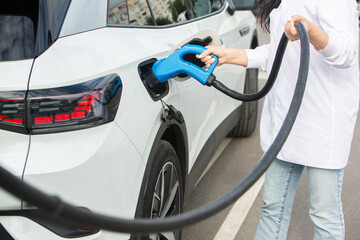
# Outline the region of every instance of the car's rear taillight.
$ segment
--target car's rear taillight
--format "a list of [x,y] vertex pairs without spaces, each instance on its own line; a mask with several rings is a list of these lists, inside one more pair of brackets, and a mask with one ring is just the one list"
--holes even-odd
[[6,92],[0,93],[0,129],[7,129],[11,131],[26,133],[24,126],[25,122],[25,100],[24,102],[26,91],[15,91],[13,92]]
[[[67,131],[92,127],[112,121],[116,114],[120,99],[122,88],[122,82],[119,76],[115,74],[111,74],[91,81],[70,86],[56,88],[36,90],[29,90],[26,101],[18,99],[0,99],[0,123],[24,128],[26,132],[34,134],[41,133],[46,133]],[[7,129],[4,125],[2,129]]]
[[122,87],[122,82],[119,76],[112,74],[91,81],[70,86],[57,88],[36,90],[30,91],[28,96],[29,116],[28,123],[32,133],[42,133],[64,131],[91,127],[109,122],[113,120],[116,114],[119,104]]

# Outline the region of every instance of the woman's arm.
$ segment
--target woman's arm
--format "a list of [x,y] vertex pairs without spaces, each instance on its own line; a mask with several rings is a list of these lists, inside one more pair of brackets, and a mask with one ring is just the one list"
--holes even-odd
[[207,49],[201,55],[197,55],[197,57],[201,59],[201,61],[205,63],[207,68],[209,68],[212,63],[214,63],[215,59],[210,55],[212,54],[216,55],[218,58],[218,66],[222,65],[223,64],[234,64],[246,67],[248,63],[248,58],[245,50],[241,49],[230,49],[212,45],[210,45],[206,47]]
[[292,22],[298,21],[302,22],[308,30],[310,41],[315,48],[323,57],[324,62],[332,66],[339,68],[348,68],[357,64],[358,54],[359,29],[358,20],[357,5],[355,1],[323,0],[317,0],[317,18],[318,22],[310,22],[300,16],[293,16],[292,18],[286,26],[285,30],[287,33],[289,38],[295,40],[297,35]]

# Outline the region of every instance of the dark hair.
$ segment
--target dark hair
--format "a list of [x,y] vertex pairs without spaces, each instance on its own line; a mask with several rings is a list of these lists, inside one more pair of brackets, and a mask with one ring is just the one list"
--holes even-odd
[[261,27],[267,31],[268,32],[270,32],[270,20],[269,16],[272,10],[280,5],[281,1],[282,0],[263,0],[260,6],[259,11],[257,17]]

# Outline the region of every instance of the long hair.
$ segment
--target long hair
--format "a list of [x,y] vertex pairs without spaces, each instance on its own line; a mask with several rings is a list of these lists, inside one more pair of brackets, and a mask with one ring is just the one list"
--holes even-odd
[[261,27],[264,29],[268,32],[270,32],[270,18],[269,16],[272,10],[280,5],[281,1],[282,0],[263,0],[260,6],[257,17]]

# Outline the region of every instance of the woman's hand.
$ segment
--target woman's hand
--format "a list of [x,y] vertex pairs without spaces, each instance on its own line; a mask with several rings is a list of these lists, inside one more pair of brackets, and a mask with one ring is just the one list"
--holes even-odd
[[208,68],[209,68],[211,64],[212,64],[216,61],[215,60],[212,56],[212,54],[216,55],[218,58],[218,63],[217,65],[219,66],[225,63],[226,54],[226,50],[225,48],[213,45],[206,46],[207,49],[200,55],[196,55],[197,58],[201,59],[201,61],[205,63],[207,69]]
[[196,55],[197,58],[201,59],[201,61],[205,63],[207,69],[208,68],[209,68],[211,64],[213,64],[216,60],[212,57],[212,53],[218,57],[218,61],[217,65],[219,66],[225,63],[231,64],[235,64],[243,66],[247,66],[247,60],[248,62],[246,51],[241,49],[229,49],[218,46],[212,45],[206,46],[207,49],[200,55]]
[[287,37],[290,41],[295,41],[300,39],[298,31],[296,27],[295,26],[295,22],[300,22],[304,25],[308,32],[308,34],[311,30],[311,27],[312,25],[307,19],[302,16],[297,15],[293,15],[286,24],[285,27],[285,33]]
[[328,34],[321,29],[316,26],[312,23],[308,21],[305,17],[297,15],[295,15],[291,17],[291,19],[286,23],[285,28],[285,33],[287,37],[290,41],[295,41],[300,39],[298,31],[295,26],[295,22],[300,22],[304,25],[307,30],[309,37],[310,43],[318,50],[324,49],[327,45],[329,40],[329,38]]

